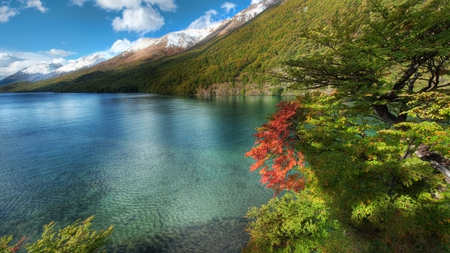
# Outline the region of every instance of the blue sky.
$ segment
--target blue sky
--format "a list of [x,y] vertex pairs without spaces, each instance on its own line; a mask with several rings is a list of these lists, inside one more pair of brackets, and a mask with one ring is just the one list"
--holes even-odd
[[233,16],[253,3],[261,2],[261,0],[0,0],[0,79],[31,65],[42,62],[56,62],[64,64],[72,60],[97,52],[103,52],[112,56],[132,46],[141,37],[158,38],[170,32],[183,30],[187,28],[202,28]]

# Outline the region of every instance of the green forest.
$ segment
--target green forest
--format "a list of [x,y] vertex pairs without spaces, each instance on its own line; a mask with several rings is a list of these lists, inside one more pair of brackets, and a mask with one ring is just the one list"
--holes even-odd
[[[10,91],[29,90],[46,91],[143,92],[192,95],[220,84],[227,86],[223,93],[248,95],[268,87],[272,93],[294,92],[299,94],[294,101],[279,103],[277,112],[271,116],[265,124],[257,128],[254,146],[244,155],[255,160],[250,170],[261,174],[261,183],[274,190],[275,195],[267,204],[249,209],[247,216],[250,240],[244,252],[450,252],[450,193],[448,187],[450,180],[450,71],[450,0],[366,0],[328,1],[287,0],[272,8],[244,27],[226,36],[178,55],[149,62],[133,67],[107,71],[93,69],[58,79],[32,84],[26,83],[4,87]],[[7,240],[3,239],[3,248],[10,247]]]

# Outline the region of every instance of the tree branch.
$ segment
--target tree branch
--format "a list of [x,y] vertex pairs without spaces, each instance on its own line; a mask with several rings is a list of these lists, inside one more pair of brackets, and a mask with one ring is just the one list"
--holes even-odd
[[412,154],[412,152],[411,151],[414,146],[415,145],[413,145],[416,140],[415,136],[413,139],[412,137],[412,141],[411,139],[406,150],[403,156],[402,155],[402,160],[403,160],[411,156]]
[[416,59],[413,59],[411,63],[409,68],[405,71],[401,78],[395,83],[392,90],[394,91],[398,91],[402,89],[407,83],[408,85],[408,80],[417,72],[420,66],[421,66],[427,61],[435,56],[435,53],[432,54],[423,56]]
[[450,183],[450,159],[439,153],[438,152],[430,151],[430,147],[426,145],[422,144],[420,144],[417,149],[415,153],[421,160],[425,161],[430,162],[431,166],[436,169],[445,176],[446,183]]
[[384,121],[389,124],[392,125],[403,122],[406,120],[406,115],[397,116],[391,113],[389,110],[388,106],[384,104],[385,105],[372,105],[372,107],[377,115]]

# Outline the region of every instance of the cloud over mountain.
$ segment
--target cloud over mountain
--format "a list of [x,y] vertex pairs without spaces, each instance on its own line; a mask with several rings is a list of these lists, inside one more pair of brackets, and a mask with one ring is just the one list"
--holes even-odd
[[[58,49],[51,49],[46,51],[30,52],[0,52],[0,80],[21,70],[37,65],[42,65],[57,64],[66,65],[76,60],[67,60],[66,57],[77,54],[75,52]],[[96,53],[106,59],[110,58],[122,52],[136,44],[136,42],[131,42],[127,39],[120,39],[115,41],[112,46],[104,51]]]
[[218,19],[217,18],[218,12],[215,10],[211,9],[211,10],[205,12],[205,14],[191,23],[188,27],[187,29],[200,29],[204,28],[209,27],[221,21]]
[[38,53],[43,54],[45,54],[54,57],[65,57],[76,54],[75,52],[68,51],[57,49],[51,49],[47,51],[38,51]]
[[122,39],[124,40],[118,40],[110,47],[109,52],[114,55],[115,55],[124,51],[128,49],[133,46],[136,42],[131,42],[127,39]]
[[164,19],[158,12],[148,5],[149,6],[143,7],[124,9],[122,12],[122,17],[117,17],[113,20],[112,24],[114,31],[122,31],[135,32],[143,34],[147,33],[147,32],[159,30],[164,24]]
[[231,2],[224,2],[226,3],[222,4],[221,8],[225,10],[227,14],[231,11],[229,10],[233,10],[235,11],[236,6],[237,5]]

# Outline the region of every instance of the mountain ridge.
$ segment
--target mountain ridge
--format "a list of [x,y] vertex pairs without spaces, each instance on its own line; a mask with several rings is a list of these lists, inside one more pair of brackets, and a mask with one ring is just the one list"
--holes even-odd
[[[57,77],[73,72],[100,64],[99,68],[103,70],[112,69],[121,65],[132,64],[137,64],[143,61],[154,60],[163,57],[171,56],[185,51],[205,39],[209,40],[215,37],[231,31],[237,29],[238,25],[244,24],[280,0],[264,0],[256,4],[253,4],[238,13],[233,17],[214,24],[206,28],[190,28],[180,31],[171,32],[159,38],[142,38],[133,46],[119,54],[110,58],[105,55],[103,56],[99,53],[94,53],[90,55],[82,57],[63,66],[56,68],[50,66],[54,63],[46,64],[38,64],[21,70],[1,80],[0,81],[0,86],[18,82],[34,82]],[[217,30],[223,26],[227,29],[220,29],[221,33],[214,33]],[[215,36],[209,36],[213,33]]]
[[154,60],[164,57],[171,56],[185,51],[197,45],[206,43],[218,36],[222,36],[237,29],[254,18],[268,8],[279,2],[281,0],[264,0],[258,3],[254,4],[241,11],[231,18],[221,21],[206,28],[188,29],[169,33],[159,38],[142,38],[137,44],[105,62],[99,66],[101,70],[107,70],[125,64],[134,62],[134,64],[145,61]]
[[186,95],[232,95],[285,94],[290,92],[289,85],[278,78],[274,73],[281,73],[283,66],[283,62],[299,57],[303,54],[308,52],[309,45],[299,38],[302,29],[317,24],[324,23],[339,10],[350,6],[358,0],[345,0],[341,1],[333,0],[322,1],[304,0],[281,0],[250,21],[223,36],[219,36],[221,27],[213,33],[208,41],[203,41],[181,53],[159,58],[155,60],[144,60],[140,62],[107,68],[100,68],[106,62],[84,70],[61,77],[34,83],[22,83],[2,88],[0,86],[0,91],[44,91],[67,92],[135,92]]

